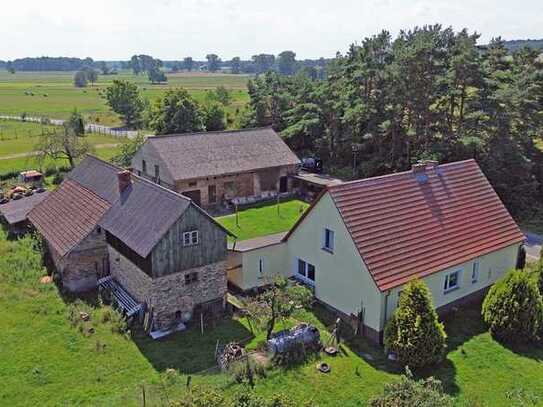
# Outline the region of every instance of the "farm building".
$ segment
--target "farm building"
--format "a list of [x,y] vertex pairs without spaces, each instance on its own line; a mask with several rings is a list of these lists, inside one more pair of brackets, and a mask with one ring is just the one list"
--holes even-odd
[[63,286],[72,291],[82,291],[94,288],[100,283],[118,293],[127,294],[130,298],[118,298],[128,314],[144,306],[151,312],[154,329],[161,329],[193,312],[196,308],[222,309],[226,290],[226,237],[228,232],[188,198],[89,155],[69,174],[58,190],[31,211],[29,218],[44,238],[51,258],[61,278]]
[[0,204],[0,220],[5,224],[10,235],[19,235],[25,233],[28,229],[28,221],[27,217],[29,212],[38,204],[46,198],[49,192],[41,189],[31,195],[27,196],[21,195],[19,199],[12,199],[4,203]]
[[438,312],[445,312],[455,306],[482,296],[491,285],[516,265],[519,248],[525,238],[474,160],[444,164],[431,163],[418,164],[410,171],[329,186],[318,198],[286,235],[274,235],[237,243],[229,249],[229,281],[244,290],[259,286],[279,275],[295,278],[313,288],[316,299],[334,310],[356,329],[376,342],[381,341],[385,323],[394,313],[403,285],[414,279],[422,279],[430,288]]
[[237,199],[242,203],[268,199],[278,194],[287,194],[292,191],[292,179],[288,177],[295,174],[299,160],[273,129],[269,128],[171,135],[149,137],[132,160],[132,167],[138,174],[191,198],[197,204],[205,208],[213,208]]

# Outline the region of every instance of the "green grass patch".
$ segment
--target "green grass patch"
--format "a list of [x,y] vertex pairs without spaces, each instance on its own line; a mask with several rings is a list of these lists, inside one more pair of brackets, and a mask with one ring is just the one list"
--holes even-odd
[[239,211],[237,216],[234,214],[216,218],[217,221],[237,236],[238,240],[245,240],[261,236],[287,231],[293,226],[309,205],[303,201],[295,200],[291,200],[278,203],[269,203],[260,205]]

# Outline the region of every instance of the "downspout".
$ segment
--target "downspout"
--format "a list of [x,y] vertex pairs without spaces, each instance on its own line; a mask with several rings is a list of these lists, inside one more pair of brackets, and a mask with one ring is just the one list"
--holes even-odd
[[387,321],[388,305],[388,299],[391,293],[391,290],[387,290],[385,293],[384,313],[383,324],[383,331],[384,329]]

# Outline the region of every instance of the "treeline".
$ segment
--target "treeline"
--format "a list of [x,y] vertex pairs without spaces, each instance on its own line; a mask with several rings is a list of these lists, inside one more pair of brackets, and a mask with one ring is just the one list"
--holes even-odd
[[244,127],[272,125],[301,156],[316,155],[324,159],[329,171],[337,175],[350,178],[375,176],[409,169],[411,164],[423,159],[433,159],[443,163],[471,158],[476,158],[507,207],[517,216],[528,216],[541,207],[543,196],[543,155],[533,141],[543,138],[543,65],[536,50],[524,48],[509,56],[503,40],[495,38],[483,51],[476,45],[479,35],[464,30],[456,33],[451,29],[435,25],[403,31],[394,40],[387,31],[366,39],[359,45],[352,45],[346,55],[340,55],[329,65],[327,79],[320,81],[312,80],[305,75],[283,76],[270,72],[249,81],[250,104],[241,122]]
[[504,41],[504,46],[511,52],[515,52],[523,48],[523,47],[527,47],[543,51],[543,39],[528,39],[526,40],[516,40]]
[[243,60],[239,57],[235,57],[229,60],[223,60],[216,54],[208,54],[205,61],[196,61],[191,57],[187,57],[180,61],[164,61],[163,66],[173,72],[184,71],[191,71],[196,70],[213,72],[222,71],[235,74],[260,74],[271,70],[284,75],[291,75],[303,70],[313,77],[321,79],[325,77],[326,67],[330,59],[321,58],[315,59],[296,60],[296,53],[292,51],[286,50],[277,55],[264,53],[252,56],[251,60]]
[[32,58],[27,58],[17,59],[5,63],[4,67],[6,67],[9,62],[15,71],[75,71],[83,68],[84,67],[94,66],[94,62],[92,58],[86,58],[82,59],[78,58],[60,57],[42,57]]

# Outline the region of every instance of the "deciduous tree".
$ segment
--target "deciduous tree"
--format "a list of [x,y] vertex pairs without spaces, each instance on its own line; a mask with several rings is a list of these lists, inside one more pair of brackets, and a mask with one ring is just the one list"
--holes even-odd
[[202,131],[206,129],[204,123],[205,117],[200,106],[190,95],[185,89],[178,89],[176,90],[169,90],[153,104],[149,116],[149,126],[158,134],[169,134]]
[[146,102],[141,95],[136,84],[123,80],[114,80],[112,85],[106,89],[106,100],[111,109],[116,113],[120,115],[125,124],[129,127],[139,128],[142,121],[142,116],[146,106]]

